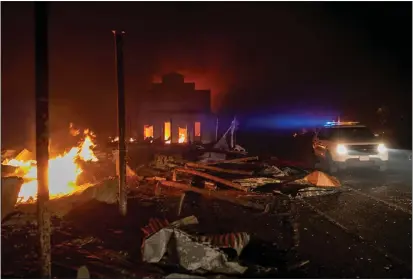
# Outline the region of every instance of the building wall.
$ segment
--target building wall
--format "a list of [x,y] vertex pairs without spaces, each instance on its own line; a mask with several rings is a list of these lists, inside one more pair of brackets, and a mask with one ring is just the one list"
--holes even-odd
[[164,122],[171,121],[172,124],[171,129],[172,143],[178,143],[178,127],[188,127],[190,139],[194,140],[194,122],[201,122],[201,141],[206,143],[215,140],[215,128],[216,118],[211,112],[211,99],[209,90],[195,90],[195,83],[184,83],[184,77],[179,74],[174,73],[163,76],[162,83],[154,83],[150,91],[141,96],[138,108],[139,114],[137,123],[138,129],[138,134],[143,138],[144,125],[154,125],[154,138],[164,137],[163,130]]
[[177,111],[185,110],[185,111],[189,110],[198,112],[211,113],[211,95],[210,90],[195,90],[195,83],[185,83],[182,75],[173,73],[163,76],[163,83],[156,83],[152,84],[152,88],[147,93],[140,96],[140,104],[145,108],[151,107],[155,103],[158,110],[179,110]]
[[164,138],[164,123],[170,121],[171,123],[171,133],[172,143],[178,143],[179,134],[178,133],[178,128],[181,127],[182,128],[187,127],[189,134],[189,139],[194,140],[195,138],[194,134],[195,132],[195,122],[201,122],[201,142],[207,143],[215,140],[215,132],[216,118],[213,114],[191,113],[154,113],[148,112],[145,114],[143,114],[139,117],[137,125],[141,131],[137,133],[143,138],[144,125],[153,125],[154,129],[154,138]]

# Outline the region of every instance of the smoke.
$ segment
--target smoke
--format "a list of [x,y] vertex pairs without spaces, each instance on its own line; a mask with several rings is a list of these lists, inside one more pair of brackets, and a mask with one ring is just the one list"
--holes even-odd
[[191,42],[179,40],[170,41],[161,47],[156,52],[156,63],[155,72],[153,76],[153,81],[159,82],[162,75],[171,72],[177,72],[185,76],[185,82],[194,82],[196,89],[211,90],[211,106],[213,113],[222,109],[224,97],[231,91],[232,84],[235,83],[237,76],[234,70],[232,61],[234,57],[232,52],[234,48],[227,38],[218,37],[214,35],[205,35],[202,37],[194,37]]
[[184,75],[185,81],[187,83],[195,83],[195,90],[211,90],[211,110],[216,113],[221,109],[223,104],[223,100],[225,96],[228,92],[229,87],[224,80],[220,79],[217,75],[214,75],[212,70],[210,71],[202,70],[198,71],[186,69],[174,69],[172,66],[171,69],[162,71],[162,74],[158,74],[153,77],[153,82],[161,82],[162,75],[172,72],[176,72]]

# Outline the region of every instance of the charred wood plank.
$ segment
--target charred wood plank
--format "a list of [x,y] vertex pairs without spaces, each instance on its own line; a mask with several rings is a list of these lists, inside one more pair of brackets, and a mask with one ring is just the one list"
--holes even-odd
[[240,199],[235,198],[224,195],[218,191],[216,192],[203,189],[184,184],[178,182],[170,181],[161,181],[160,180],[159,185],[171,187],[181,190],[186,191],[190,191],[201,194],[202,195],[206,197],[209,197],[228,202],[241,206],[254,209],[263,211],[266,208],[262,205],[258,204]]
[[226,173],[233,174],[248,175],[252,175],[253,173],[253,171],[231,170],[222,168],[221,168],[210,166],[202,164],[194,163],[188,162],[190,163],[186,163],[186,166],[189,167],[193,168],[210,170],[212,171]]
[[246,157],[233,159],[220,161],[214,162],[210,162],[206,164],[210,165],[218,164],[233,163],[238,163],[257,160],[260,158],[257,156],[253,156],[255,157]]
[[208,179],[227,186],[233,188],[246,192],[250,189],[243,187],[242,186],[238,184],[225,179],[224,179],[208,174],[198,171],[190,169],[189,169],[178,168],[173,171],[178,172],[186,173],[202,177],[206,179]]

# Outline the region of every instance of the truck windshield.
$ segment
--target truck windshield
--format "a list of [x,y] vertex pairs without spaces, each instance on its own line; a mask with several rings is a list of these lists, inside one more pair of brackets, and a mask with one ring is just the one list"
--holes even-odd
[[369,140],[374,138],[374,135],[368,128],[364,127],[342,127],[340,128],[333,128],[329,130],[330,138],[337,138],[355,140],[353,139],[362,140]]

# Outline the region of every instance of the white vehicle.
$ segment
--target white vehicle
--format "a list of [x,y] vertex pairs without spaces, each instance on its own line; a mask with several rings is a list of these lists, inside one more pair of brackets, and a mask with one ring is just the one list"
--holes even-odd
[[375,166],[379,167],[380,171],[384,171],[387,169],[388,155],[388,151],[384,143],[376,136],[364,125],[360,125],[356,122],[327,122],[327,124],[316,133],[313,139],[313,152],[317,160],[327,168],[329,172],[334,173],[341,169],[345,169],[349,167]]

